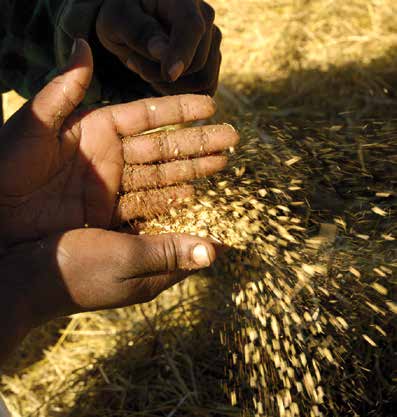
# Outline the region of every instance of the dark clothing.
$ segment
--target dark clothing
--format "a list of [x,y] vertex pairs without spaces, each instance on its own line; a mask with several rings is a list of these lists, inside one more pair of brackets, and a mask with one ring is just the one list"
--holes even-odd
[[147,83],[127,69],[120,61],[101,46],[95,35],[95,26],[96,18],[103,0],[0,0],[0,93],[13,89],[26,98],[30,98],[35,94],[57,74],[67,63],[75,37],[89,40],[94,53],[94,77],[83,103],[90,104],[109,102],[118,103],[156,94]]

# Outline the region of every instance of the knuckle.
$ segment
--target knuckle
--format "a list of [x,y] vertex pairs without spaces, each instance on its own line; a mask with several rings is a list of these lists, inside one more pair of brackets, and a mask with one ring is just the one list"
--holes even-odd
[[215,19],[215,12],[214,8],[207,3],[205,2],[203,2],[202,7],[203,14],[207,24],[207,26],[211,26],[213,23]]
[[200,160],[196,158],[192,160],[191,159],[190,170],[190,175],[192,179],[197,179],[201,177],[201,171],[199,161]]
[[155,181],[154,181],[156,186],[164,186],[166,183],[167,185],[167,173],[162,163],[158,165],[155,165]]
[[156,212],[163,213],[168,211],[169,207],[169,196],[165,188],[161,188],[154,191],[151,196],[152,196],[153,205],[156,207]]
[[210,153],[208,152],[209,146],[209,144],[211,140],[209,132],[207,127],[202,126],[198,126],[197,130],[199,134],[200,146],[200,153],[205,154]]
[[164,259],[165,265],[165,272],[171,272],[179,269],[179,245],[174,237],[168,237],[164,239],[162,246],[162,251]]
[[168,159],[170,154],[171,154],[172,141],[169,130],[165,130],[162,134],[159,141],[159,151],[162,162],[163,161]]
[[154,117],[154,112],[150,110],[150,104],[149,100],[145,99],[141,100],[142,111],[141,112],[144,124],[148,128],[145,130],[150,130],[154,128],[155,128],[156,124],[155,115]]
[[188,106],[184,106],[183,97],[182,95],[178,95],[176,98],[176,104],[178,115],[178,117],[179,123],[184,124],[190,121],[189,118],[189,112],[190,110]]

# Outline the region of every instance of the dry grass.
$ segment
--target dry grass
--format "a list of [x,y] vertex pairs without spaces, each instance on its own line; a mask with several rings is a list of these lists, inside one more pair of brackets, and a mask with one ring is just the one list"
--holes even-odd
[[213,0],[225,38],[222,83],[218,92],[219,120],[231,122],[242,132],[242,144],[224,176],[202,183],[200,196],[194,206],[147,225],[147,232],[170,230],[187,231],[217,237],[233,247],[225,259],[203,276],[192,278],[149,305],[58,320],[33,332],[5,371],[0,383],[16,416],[242,416],[392,416],[396,376],[391,368],[396,342],[396,273],[397,96],[397,4],[392,0],[310,0],[258,1]]

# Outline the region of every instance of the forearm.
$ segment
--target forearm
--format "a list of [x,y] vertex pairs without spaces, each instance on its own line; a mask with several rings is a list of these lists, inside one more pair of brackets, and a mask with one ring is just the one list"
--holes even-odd
[[0,367],[12,353],[22,341],[28,332],[28,328],[24,324],[25,317],[21,310],[23,306],[19,306],[15,299],[11,299],[6,302],[2,299],[2,304],[0,308],[0,328],[1,332],[0,341]]
[[27,301],[27,295],[30,289],[26,287],[26,277],[28,277],[30,272],[27,268],[28,257],[26,258],[17,252],[8,253],[0,247],[0,346],[0,367],[15,349],[27,334],[30,328],[29,319],[31,315],[29,304]]

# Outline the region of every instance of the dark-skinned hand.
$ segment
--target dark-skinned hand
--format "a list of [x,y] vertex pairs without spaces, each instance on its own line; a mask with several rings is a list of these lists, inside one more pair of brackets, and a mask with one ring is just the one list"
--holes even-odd
[[215,109],[211,98],[201,96],[179,96],[145,100],[80,113],[73,110],[83,98],[92,74],[92,55],[87,42],[79,40],[76,45],[70,64],[63,74],[56,78],[18,112],[0,131],[0,235],[2,239],[0,262],[0,326],[3,332],[0,347],[0,362],[10,353],[31,328],[61,315],[124,306],[148,301],[196,270],[211,265],[217,254],[217,244],[210,240],[183,234],[135,235],[110,231],[110,227],[129,219],[166,211],[178,198],[192,195],[192,186],[181,183],[219,171],[226,164],[226,157],[217,154],[238,142],[237,134],[229,126],[208,126],[142,135],[144,131],[173,123],[182,123],[211,116]]
[[40,238],[51,233],[83,227],[109,228],[127,220],[151,216],[168,210],[170,206],[193,194],[193,187],[186,182],[217,172],[225,166],[227,157],[218,153],[237,143],[239,137],[230,126],[222,125],[170,130],[141,135],[144,131],[175,123],[183,123],[209,117],[215,112],[215,105],[210,97],[189,95],[147,99],[125,104],[110,106],[83,113],[73,112],[83,98],[92,75],[92,56],[87,43],[80,39],[68,69],[49,84],[6,123],[0,132],[0,236],[7,244]]
[[201,0],[105,0],[98,15],[96,26],[96,34],[101,44],[131,70],[152,86],[157,91],[162,94],[199,93],[214,95],[217,86],[221,61],[220,45],[222,36],[218,27],[214,25],[215,13],[211,6]]

